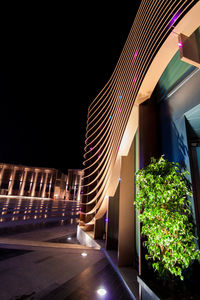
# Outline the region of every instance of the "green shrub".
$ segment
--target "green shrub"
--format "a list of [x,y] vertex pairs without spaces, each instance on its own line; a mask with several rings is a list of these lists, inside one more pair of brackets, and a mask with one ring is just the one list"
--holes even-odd
[[145,237],[143,244],[147,249],[148,253],[145,258],[151,262],[154,270],[158,271],[160,275],[172,274],[179,277],[183,281],[183,270],[187,268],[194,260],[199,258],[199,252],[196,248],[194,232],[194,228],[191,211],[190,202],[188,198],[192,196],[190,185],[185,177],[190,174],[186,171],[182,172],[179,164],[167,161],[162,157],[158,160],[151,158],[151,163],[146,167],[140,170],[136,174],[136,181],[138,188],[135,204],[140,213],[139,218],[142,224],[141,235]]

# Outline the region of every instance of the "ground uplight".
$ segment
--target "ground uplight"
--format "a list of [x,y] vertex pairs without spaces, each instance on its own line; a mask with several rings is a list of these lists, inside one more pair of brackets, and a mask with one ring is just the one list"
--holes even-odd
[[97,294],[101,296],[105,296],[107,292],[104,288],[100,288],[97,290]]

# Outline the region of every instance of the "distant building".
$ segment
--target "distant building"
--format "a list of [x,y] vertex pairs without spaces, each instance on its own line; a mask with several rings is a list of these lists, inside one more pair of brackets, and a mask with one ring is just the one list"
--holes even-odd
[[84,175],[84,171],[79,169],[68,169],[67,187],[67,196],[69,200],[75,200],[80,201],[82,197],[81,183],[83,175]]
[[66,189],[67,177],[69,177],[65,174],[59,171],[57,171],[56,176],[54,187],[54,191],[53,198],[56,199],[66,199],[67,192]]
[[[65,199],[80,200],[80,193],[81,189],[80,185],[81,181],[81,170],[69,170],[69,176],[56,169],[52,168],[31,167],[20,165],[16,165],[0,163],[0,195],[16,196],[35,197],[44,198]],[[72,192],[72,196],[68,195]]]

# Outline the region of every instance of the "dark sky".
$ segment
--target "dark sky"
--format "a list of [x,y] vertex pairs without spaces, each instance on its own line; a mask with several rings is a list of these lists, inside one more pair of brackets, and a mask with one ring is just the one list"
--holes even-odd
[[64,172],[69,168],[82,168],[85,133],[88,106],[94,98],[107,82],[113,71],[121,52],[131,27],[140,1],[132,1],[131,5],[126,1],[117,3],[113,1],[113,8],[108,7],[100,1],[90,4],[84,1],[70,3],[64,6],[56,2],[52,5],[35,6],[12,7],[12,11],[8,9],[3,13],[4,17],[1,24],[1,38],[0,93],[1,108],[0,113],[0,162],[20,164],[35,166],[59,168]]

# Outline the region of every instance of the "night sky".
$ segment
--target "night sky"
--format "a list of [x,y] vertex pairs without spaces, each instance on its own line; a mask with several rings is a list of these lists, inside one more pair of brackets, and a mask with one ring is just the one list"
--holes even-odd
[[88,106],[104,86],[112,74],[130,30],[140,1],[132,1],[131,5],[126,2],[113,2],[113,8],[108,7],[102,1],[97,2],[93,1],[92,5],[84,1],[71,3],[71,1],[66,5],[57,3],[35,7],[30,5],[21,7],[17,6],[5,11],[3,20],[1,24],[1,50],[0,81],[0,99],[1,103],[0,118],[0,162],[19,164],[31,166],[59,168],[64,172],[69,168],[82,168],[83,154]]

